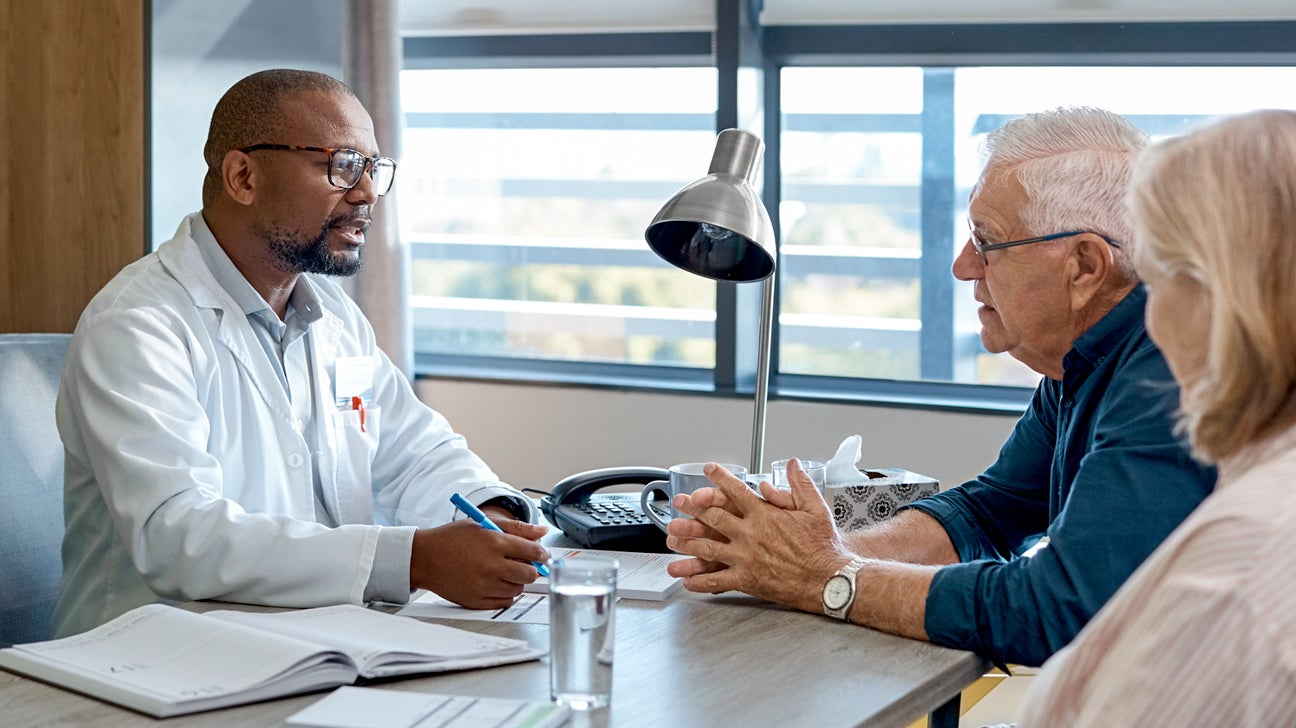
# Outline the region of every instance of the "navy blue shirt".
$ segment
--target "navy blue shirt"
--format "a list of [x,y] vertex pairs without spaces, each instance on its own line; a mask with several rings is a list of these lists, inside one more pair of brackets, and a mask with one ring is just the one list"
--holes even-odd
[[[941,568],[935,575],[926,602],[925,628],[933,643],[979,652],[999,664],[1039,665],[1068,643],[1144,560],[1214,488],[1215,469],[1198,464],[1172,430],[1180,393],[1159,350],[1147,335],[1143,321],[1146,293],[1141,284],[1078,340],[1065,358],[1063,380],[1044,379],[993,465],[975,479],[912,505],[936,518],[948,533],[962,563]],[[1020,556],[1043,534],[1048,544],[1030,557]]]

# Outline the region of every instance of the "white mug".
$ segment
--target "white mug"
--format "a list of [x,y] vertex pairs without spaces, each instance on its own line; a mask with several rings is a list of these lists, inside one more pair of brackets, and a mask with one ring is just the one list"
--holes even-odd
[[[665,532],[671,519],[675,517],[690,517],[674,508],[672,499],[679,494],[690,494],[699,489],[713,485],[703,472],[706,463],[699,462],[673,465],[669,469],[669,480],[659,480],[648,483],[641,492],[641,505],[646,516]],[[669,514],[650,504],[655,491],[666,495],[669,504]],[[741,480],[745,479],[747,472],[746,467],[730,464],[720,465]]]

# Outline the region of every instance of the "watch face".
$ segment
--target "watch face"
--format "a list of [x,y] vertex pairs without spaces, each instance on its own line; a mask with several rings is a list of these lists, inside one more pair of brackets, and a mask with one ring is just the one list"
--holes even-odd
[[830,578],[826,583],[824,588],[823,601],[827,608],[837,610],[845,606],[849,601],[852,591],[851,580],[843,575],[837,574]]

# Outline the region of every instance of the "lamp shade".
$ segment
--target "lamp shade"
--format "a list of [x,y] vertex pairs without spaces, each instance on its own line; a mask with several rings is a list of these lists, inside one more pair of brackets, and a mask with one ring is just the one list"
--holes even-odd
[[776,247],[773,227],[766,208],[752,185],[760,165],[764,144],[753,133],[739,129],[727,129],[718,134],[708,175],[684,187],[668,200],[645,230],[645,240],[660,257],[679,268],[712,279],[737,283],[759,281],[763,290],[757,357],[757,369],[750,473],[755,474],[762,471],[766,402],[768,393],[776,260]]
[[752,133],[741,129],[726,129],[718,135],[708,174],[678,191],[660,210],[645,231],[645,240],[658,255],[675,266],[699,275],[717,280],[743,282],[763,280],[775,272],[776,252],[773,228],[767,210],[752,185],[760,165],[763,142]]

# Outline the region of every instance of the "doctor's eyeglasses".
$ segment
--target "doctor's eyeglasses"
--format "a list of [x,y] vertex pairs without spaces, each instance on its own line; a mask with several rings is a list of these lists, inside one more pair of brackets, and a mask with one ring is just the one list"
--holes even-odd
[[328,180],[333,186],[346,190],[354,188],[367,170],[372,178],[375,195],[385,196],[391,190],[397,163],[391,158],[382,156],[368,157],[358,151],[351,149],[336,149],[278,144],[256,144],[238,150],[244,153],[263,150],[300,151],[324,153],[329,154]]

